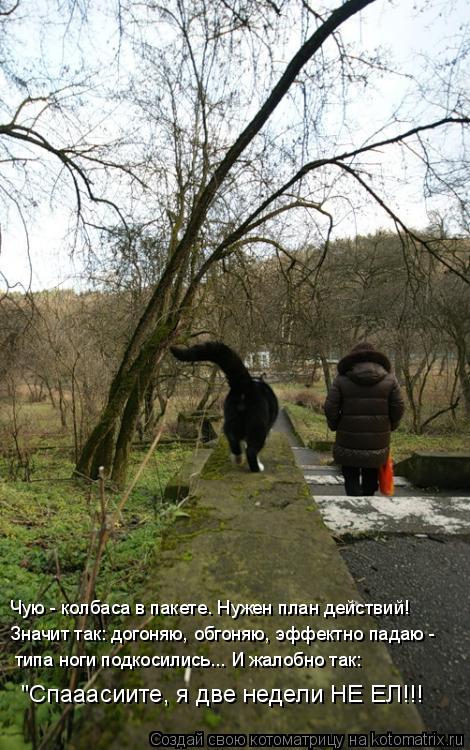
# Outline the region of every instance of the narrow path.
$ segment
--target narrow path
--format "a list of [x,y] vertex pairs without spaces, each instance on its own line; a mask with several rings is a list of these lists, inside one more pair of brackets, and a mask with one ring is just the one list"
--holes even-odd
[[[182,740],[196,732],[245,735],[253,733],[264,739],[251,746],[278,747],[270,742],[273,735],[385,732],[420,732],[423,727],[418,703],[374,700],[375,688],[396,684],[400,677],[383,642],[368,636],[377,625],[370,615],[352,612],[341,614],[339,620],[325,615],[330,606],[358,600],[360,595],[334,541],[313,506],[285,435],[272,434],[263,454],[266,472],[256,474],[232,464],[225,439],[218,441],[199,476],[190,483],[190,498],[154,558],[147,562],[147,587],[138,595],[147,612],[122,624],[128,634],[148,626],[155,637],[137,638],[126,645],[123,661],[103,670],[98,687],[120,691],[157,690],[156,699],[134,704],[130,701],[117,706],[110,703],[84,706],[70,750],[133,750],[148,747],[150,732],[177,733],[179,747],[195,745]],[[236,747],[244,744],[211,739],[203,747]],[[159,603],[159,617],[147,626],[150,603]],[[312,741],[311,747],[326,747],[325,743]],[[360,630],[362,638],[349,638]],[[175,745],[168,740],[159,745]]]
[[415,487],[402,477],[395,477],[395,495],[391,498],[378,494],[373,497],[347,497],[344,492],[343,479],[337,466],[320,464],[322,455],[307,448],[301,447],[286,415],[282,410],[274,428],[286,435],[293,450],[297,464],[303,471],[305,478],[326,525],[336,536],[376,534],[380,533],[391,534],[455,535],[470,534],[470,494],[460,490],[457,495],[447,492],[425,491]]

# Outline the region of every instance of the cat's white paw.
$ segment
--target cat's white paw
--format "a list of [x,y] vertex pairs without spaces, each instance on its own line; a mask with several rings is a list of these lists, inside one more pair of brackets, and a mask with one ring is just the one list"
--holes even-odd
[[264,471],[264,466],[259,459],[257,459],[258,467],[259,467],[259,471],[262,472]]

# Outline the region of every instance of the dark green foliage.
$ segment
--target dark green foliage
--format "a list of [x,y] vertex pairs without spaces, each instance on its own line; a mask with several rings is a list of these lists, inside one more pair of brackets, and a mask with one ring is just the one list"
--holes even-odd
[[[15,654],[64,654],[69,652],[69,643],[47,644],[38,641],[22,644],[9,640],[9,629],[15,623],[26,629],[73,628],[73,620],[56,613],[23,620],[10,607],[10,600],[21,600],[27,604],[40,602],[47,607],[59,607],[67,598],[72,602],[77,602],[79,584],[93,530],[97,525],[99,502],[97,487],[76,481],[56,481],[46,478],[28,484],[21,482],[0,482],[0,564],[2,572],[2,595],[0,601],[0,631],[6,647],[2,652],[0,686],[0,748],[7,750],[24,750],[32,746],[24,740],[25,713],[30,707],[28,696],[21,691],[21,683],[37,682],[46,686],[57,687],[67,684],[65,671],[53,668],[25,672],[15,668]],[[185,448],[172,447],[157,450],[124,508],[120,525],[107,546],[97,586],[96,598],[112,603],[131,603],[138,599],[145,583],[148,565],[161,542],[162,534],[178,512],[175,506],[165,502],[163,496],[166,483],[178,469],[189,451]],[[51,452],[36,455],[38,478],[57,476],[66,477],[70,470],[70,461]],[[36,707],[35,724],[43,730],[60,715],[60,707],[43,704]],[[111,513],[121,498],[107,490],[108,509]],[[135,470],[143,455],[134,453],[131,458],[131,471]],[[97,648],[97,644],[87,644],[87,654]],[[91,618],[89,627],[98,627],[98,623]]]

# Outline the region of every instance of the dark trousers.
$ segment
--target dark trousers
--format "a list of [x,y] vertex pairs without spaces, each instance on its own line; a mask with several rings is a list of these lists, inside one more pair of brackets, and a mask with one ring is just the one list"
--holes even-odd
[[344,477],[346,494],[350,496],[372,496],[378,488],[378,469],[374,468],[364,468],[348,466],[342,466],[342,472]]

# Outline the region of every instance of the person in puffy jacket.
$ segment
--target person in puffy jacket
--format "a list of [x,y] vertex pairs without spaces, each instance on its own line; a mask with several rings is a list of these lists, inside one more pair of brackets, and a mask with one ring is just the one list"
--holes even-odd
[[346,494],[354,496],[373,495],[378,488],[378,468],[385,463],[389,453],[391,431],[397,428],[404,411],[404,401],[396,378],[391,372],[391,364],[388,358],[366,341],[355,346],[350,353],[340,360],[337,366],[338,373],[329,390],[324,406],[325,415],[330,429],[337,432],[333,452],[335,462],[341,465],[345,483]]

